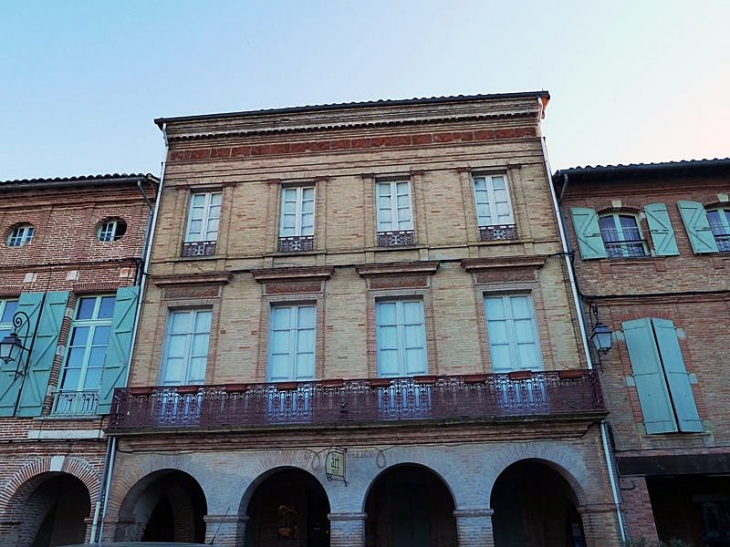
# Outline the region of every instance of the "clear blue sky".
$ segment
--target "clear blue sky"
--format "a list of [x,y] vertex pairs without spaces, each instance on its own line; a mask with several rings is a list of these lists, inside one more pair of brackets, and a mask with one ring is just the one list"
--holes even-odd
[[0,0],[0,180],[120,172],[160,172],[165,146],[152,118],[159,117],[338,102],[548,89],[552,96],[544,126],[553,170],[579,165],[642,162],[730,156],[730,0],[493,1],[489,0],[304,0],[208,1],[168,0],[82,1]]

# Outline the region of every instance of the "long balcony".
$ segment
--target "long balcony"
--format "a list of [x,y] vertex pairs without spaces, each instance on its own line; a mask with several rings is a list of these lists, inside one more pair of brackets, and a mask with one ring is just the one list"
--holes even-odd
[[506,374],[447,376],[426,376],[403,378],[348,380],[326,380],[310,382],[138,388],[119,389],[115,391],[108,429],[111,434],[144,430],[187,429],[245,429],[254,427],[313,426],[322,427],[351,424],[367,424],[421,421],[437,421],[494,420],[590,415],[602,415],[606,412],[598,374],[593,370],[568,370],[544,372],[517,372]]

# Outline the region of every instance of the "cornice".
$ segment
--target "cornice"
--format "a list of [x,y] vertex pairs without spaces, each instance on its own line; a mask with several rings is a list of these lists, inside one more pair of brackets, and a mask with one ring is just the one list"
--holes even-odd
[[439,261],[418,261],[416,262],[405,262],[381,264],[370,264],[356,267],[355,270],[360,276],[364,278],[382,276],[389,276],[401,274],[418,274],[418,273],[431,275],[435,274],[439,267]]
[[194,274],[177,274],[154,277],[152,281],[156,286],[163,287],[202,284],[217,284],[221,285],[229,283],[232,278],[232,273],[228,271],[218,272]]

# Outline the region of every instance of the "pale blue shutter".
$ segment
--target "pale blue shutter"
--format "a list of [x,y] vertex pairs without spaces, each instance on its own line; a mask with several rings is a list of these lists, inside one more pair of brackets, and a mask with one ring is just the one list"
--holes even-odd
[[655,253],[658,256],[674,256],[679,255],[679,251],[676,242],[672,225],[668,213],[666,205],[661,203],[650,204],[645,206],[644,210],[651,235]]
[[718,252],[718,247],[710,227],[706,212],[703,205],[699,202],[687,201],[678,201],[677,205],[681,214],[684,225],[692,247],[695,254],[711,253]]
[[109,341],[107,348],[103,371],[100,384],[97,414],[105,414],[110,412],[114,388],[119,387],[124,387],[127,369],[129,364],[139,291],[139,286],[121,288],[117,291]]
[[584,260],[603,258],[607,256],[598,221],[598,217],[596,211],[591,208],[585,208],[575,207],[570,209],[575,232],[578,240],[581,255]]
[[[17,361],[6,364],[0,362],[0,416],[13,416],[18,398],[18,394],[22,383],[22,376],[15,373],[18,367],[22,368],[27,361],[28,356],[27,352],[21,352],[16,357]],[[40,307],[43,297],[43,292],[21,293],[18,303],[18,310],[28,314],[28,324],[24,323],[17,331],[22,343],[26,348],[30,347],[37,323]]]
[[658,351],[655,342],[650,319],[639,319],[623,323],[624,338],[629,352],[632,369],[643,415],[647,434],[670,432],[674,432],[678,430]]
[[33,416],[40,416],[44,399],[47,393],[49,380],[55,357],[58,351],[58,340],[67,304],[69,292],[48,292],[40,316],[26,377],[21,392],[17,415],[26,417]]
[[682,356],[674,325],[671,321],[663,319],[652,319],[667,381],[676,413],[680,431],[689,432],[703,432],[703,426],[698,414],[694,397]]

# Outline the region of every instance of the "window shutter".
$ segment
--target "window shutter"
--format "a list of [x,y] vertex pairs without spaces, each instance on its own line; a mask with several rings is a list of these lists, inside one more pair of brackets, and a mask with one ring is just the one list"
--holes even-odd
[[51,371],[58,348],[58,340],[69,295],[67,291],[46,293],[46,297],[38,323],[37,329],[26,377],[21,392],[17,415],[25,417],[40,416],[42,410],[43,402],[47,392]]
[[661,203],[650,204],[645,206],[644,210],[651,235],[655,252],[657,256],[675,256],[679,255],[679,251],[676,242],[672,225],[668,213],[666,205]]
[[581,255],[584,260],[604,258],[607,256],[600,230],[596,211],[591,208],[583,208],[575,207],[570,209],[575,232],[578,240]]
[[671,321],[663,319],[652,319],[667,381],[676,412],[680,431],[689,432],[703,432],[703,427],[697,411],[694,397],[682,356],[674,325]]
[[677,425],[658,353],[649,319],[639,319],[622,323],[626,344],[628,349],[647,434],[670,432],[678,431]]
[[681,214],[691,245],[695,254],[700,254],[718,252],[718,247],[711,230],[705,209],[700,202],[686,201],[678,201],[677,205]]
[[129,364],[139,290],[138,286],[121,288],[117,292],[109,339],[99,391],[99,398],[97,408],[97,414],[106,414],[110,412],[114,389],[118,387],[123,387],[126,377],[126,372]]
[[[6,364],[0,363],[0,408],[0,416],[13,416],[19,392],[22,382],[22,376],[16,375],[14,371],[17,370],[18,363]],[[18,310],[28,314],[28,324],[22,326],[18,333],[24,346],[30,347],[37,323],[40,306],[43,298],[43,293],[37,292],[21,293],[18,304]],[[19,358],[21,367],[26,361],[28,352],[22,352]]]

